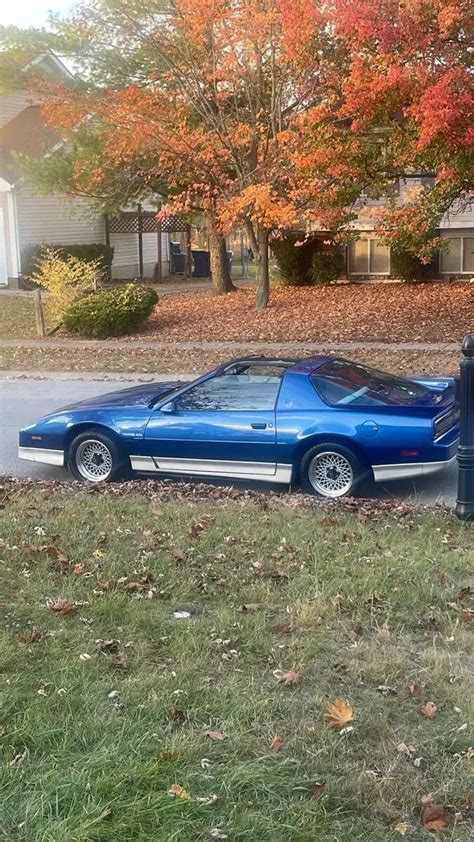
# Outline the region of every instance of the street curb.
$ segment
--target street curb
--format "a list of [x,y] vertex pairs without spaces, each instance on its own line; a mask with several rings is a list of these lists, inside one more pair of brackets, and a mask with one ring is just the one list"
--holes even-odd
[[198,340],[180,341],[164,341],[136,339],[122,340],[94,340],[46,339],[0,339],[0,348],[33,348],[90,349],[159,350],[163,349],[184,350],[235,350],[244,351],[250,348],[254,351],[297,350],[319,352],[365,350],[400,352],[398,351],[437,351],[460,352],[460,342],[408,342],[392,343],[364,341],[319,342],[300,340],[278,342],[274,341],[202,341]]

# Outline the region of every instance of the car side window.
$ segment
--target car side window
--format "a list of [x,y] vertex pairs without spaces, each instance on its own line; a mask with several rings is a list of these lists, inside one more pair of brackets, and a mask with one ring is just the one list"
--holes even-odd
[[240,373],[219,375],[192,388],[177,398],[176,403],[176,408],[181,411],[214,411],[237,410],[274,410],[281,380],[281,376],[246,372]]

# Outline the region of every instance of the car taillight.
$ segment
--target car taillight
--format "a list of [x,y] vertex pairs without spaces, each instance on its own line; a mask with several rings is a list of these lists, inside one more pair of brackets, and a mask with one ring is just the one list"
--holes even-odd
[[460,411],[459,404],[456,403],[455,405],[434,420],[434,440],[438,439],[444,435],[459,423]]

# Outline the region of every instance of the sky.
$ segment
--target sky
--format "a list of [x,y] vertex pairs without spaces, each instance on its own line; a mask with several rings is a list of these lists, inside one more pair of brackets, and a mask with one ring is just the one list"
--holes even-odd
[[14,25],[26,28],[30,26],[36,27],[46,25],[49,10],[56,12],[66,12],[73,4],[73,0],[16,0],[18,2],[2,3],[2,8],[0,14],[0,24],[5,25]]

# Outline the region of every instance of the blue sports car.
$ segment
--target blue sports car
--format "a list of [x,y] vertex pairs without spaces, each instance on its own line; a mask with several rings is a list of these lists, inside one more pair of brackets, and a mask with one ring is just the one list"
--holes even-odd
[[77,480],[96,482],[112,481],[131,471],[149,474],[231,478],[289,484],[299,482],[306,491],[329,499],[354,494],[364,477],[378,482],[427,475],[441,470],[456,457],[459,429],[459,410],[454,379],[415,378],[406,380],[339,357],[316,356],[300,360],[254,357],[236,358],[191,383],[175,382],[140,385],[77,403],[48,415],[20,432],[19,458],[68,467]]

